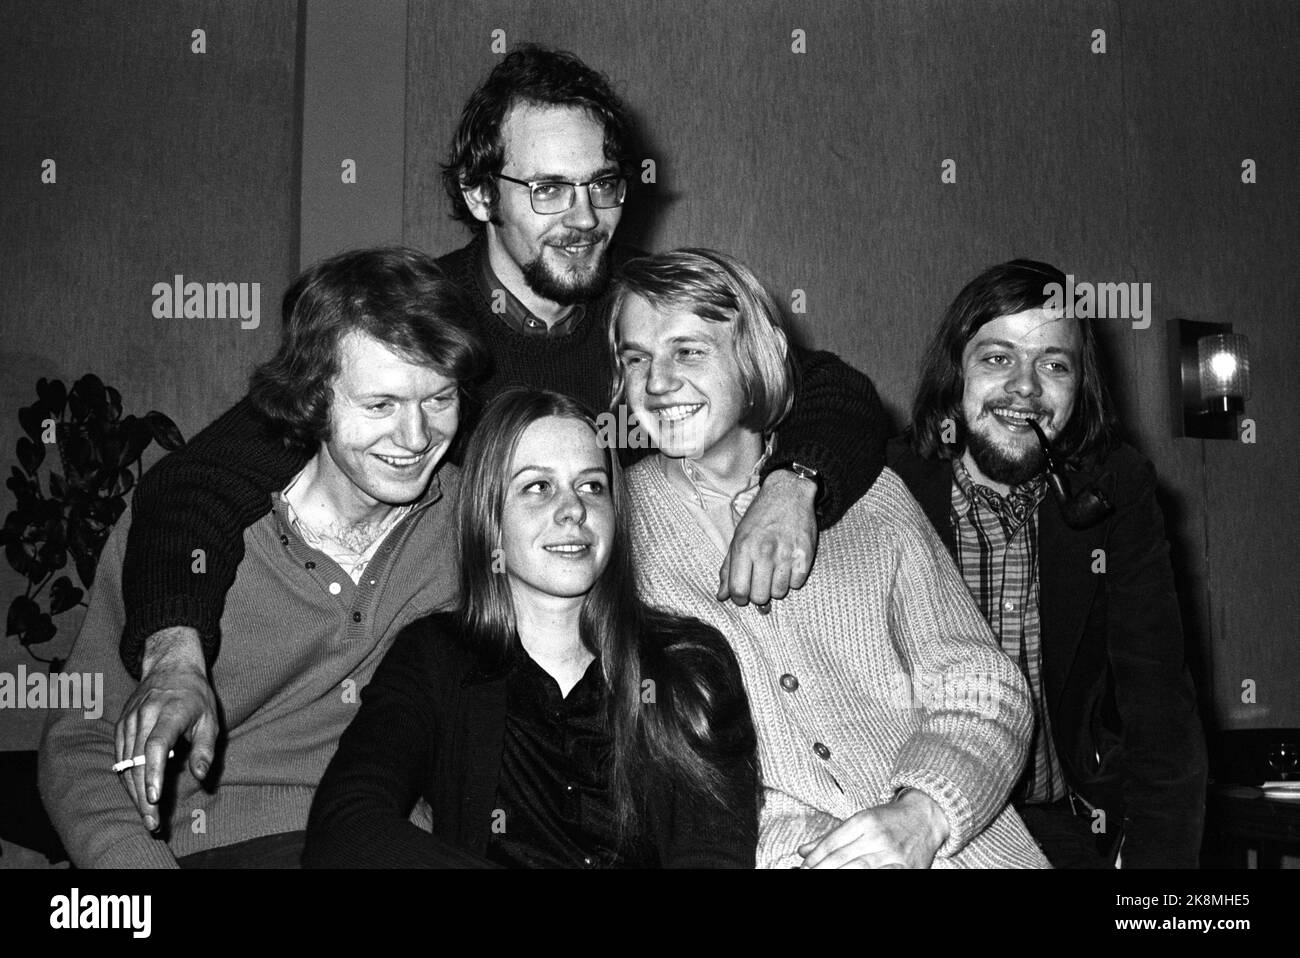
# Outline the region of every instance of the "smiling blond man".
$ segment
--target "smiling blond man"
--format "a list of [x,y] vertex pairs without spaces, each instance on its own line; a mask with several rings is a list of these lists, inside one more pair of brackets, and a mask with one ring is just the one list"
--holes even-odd
[[767,612],[718,603],[711,597],[709,568],[726,550],[754,496],[758,474],[790,407],[791,371],[779,310],[748,269],[730,257],[710,250],[681,250],[629,262],[623,269],[611,344],[617,357],[616,383],[660,451],[627,473],[634,517],[633,540],[642,586],[651,602],[714,625],[727,639],[739,660],[758,735],[763,798],[757,859],[760,867],[1043,867],[1046,863],[1006,800],[1026,753],[1032,716],[1025,682],[1001,653],[919,507],[889,469],[822,539],[818,574],[801,590]]

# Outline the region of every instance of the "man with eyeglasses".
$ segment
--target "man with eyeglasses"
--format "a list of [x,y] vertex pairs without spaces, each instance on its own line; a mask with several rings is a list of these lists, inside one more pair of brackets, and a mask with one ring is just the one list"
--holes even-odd
[[[493,356],[494,367],[477,391],[483,401],[514,385],[547,388],[571,395],[597,411],[607,408],[612,390],[607,344],[611,298],[606,288],[613,268],[637,252],[612,246],[628,190],[632,119],[604,77],[570,54],[527,45],[508,54],[472,94],[462,112],[442,177],[456,217],[476,234],[467,246],[439,258],[438,265],[474,300],[476,331]],[[134,730],[132,756],[145,755],[139,788],[141,812],[155,819],[167,749],[183,735],[193,742],[188,765],[199,778],[212,761],[215,723],[204,700],[183,692],[217,655],[222,600],[242,556],[243,528],[257,520],[302,463],[268,431],[244,400],[147,474],[137,489],[123,580],[127,617],[121,652],[128,671],[144,677],[121,722]],[[801,380],[790,422],[747,498],[752,498],[719,574],[718,600],[765,606],[803,585],[813,564],[819,528],[828,528],[871,487],[884,464],[884,426],[880,402],[869,379],[827,352],[796,354]],[[205,553],[206,573],[192,573],[195,550]],[[473,408],[468,408],[462,435],[473,427]]]

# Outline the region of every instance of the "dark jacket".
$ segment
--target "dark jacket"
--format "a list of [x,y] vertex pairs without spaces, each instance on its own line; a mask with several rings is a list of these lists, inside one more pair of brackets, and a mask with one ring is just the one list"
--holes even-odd
[[[1116,508],[1112,516],[1080,532],[1067,527],[1050,493],[1038,510],[1040,608],[1044,691],[1056,748],[1069,786],[1106,813],[1107,824],[1124,822],[1123,866],[1196,868],[1203,824],[1207,765],[1204,740],[1186,657],[1180,614],[1152,463],[1123,443],[1093,472],[1068,474],[1073,490],[1095,480]],[[900,438],[888,444],[887,463],[904,480],[951,552],[956,552],[951,512],[952,469],[950,461],[922,459]]]
[[[309,867],[494,867],[487,857],[505,734],[508,668],[485,666],[481,658],[464,644],[454,616],[437,612],[404,628],[363,693],[360,711],[343,736],[316,794],[309,818],[303,865]],[[712,650],[730,673],[724,681],[710,683],[715,694],[726,695],[729,687],[740,701],[713,703],[712,715],[731,715],[733,727],[716,730],[721,740],[748,743],[723,770],[731,800],[726,807],[699,799],[664,781],[646,783],[643,830],[657,849],[662,867],[754,868],[757,838],[758,800],[754,735],[737,663],[725,642],[717,633]],[[432,809],[432,834],[411,823],[407,816],[421,795]]]

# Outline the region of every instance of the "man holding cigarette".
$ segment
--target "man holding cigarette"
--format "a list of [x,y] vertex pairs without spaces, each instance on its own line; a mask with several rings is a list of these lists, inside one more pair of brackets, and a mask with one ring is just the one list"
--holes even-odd
[[150,701],[119,660],[118,643],[125,621],[121,575],[131,513],[124,514],[104,548],[87,614],[68,667],[105,675],[105,717],[89,721],[78,711],[53,712],[39,755],[42,799],[76,867],[296,867],[313,793],[374,669],[403,625],[449,602],[455,589],[449,521],[458,469],[441,461],[457,431],[462,388],[486,366],[486,353],[470,328],[464,296],[423,253],[397,248],[344,253],[307,270],[285,294],[280,348],[252,377],[251,401],[269,426],[311,455],[306,464],[270,501],[271,511],[244,532],[244,552],[221,619],[224,654],[206,683],[201,655],[195,668],[175,670],[191,677],[192,689],[174,688],[167,694],[203,695],[223,720],[210,768],[206,752],[167,764],[165,796],[149,794],[159,811],[142,819],[136,801],[145,789],[145,759],[160,763],[168,747],[159,740],[145,746],[130,723],[115,731],[112,719],[126,705],[157,715],[167,702]]

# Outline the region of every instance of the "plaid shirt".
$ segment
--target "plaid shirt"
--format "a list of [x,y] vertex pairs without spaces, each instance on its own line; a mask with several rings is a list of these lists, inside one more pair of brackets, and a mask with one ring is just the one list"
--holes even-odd
[[960,458],[953,460],[954,479],[951,497],[951,515],[956,541],[956,564],[967,586],[1006,654],[1018,664],[1030,687],[1036,717],[1033,746],[1025,772],[1011,796],[1013,801],[1025,803],[1050,803],[1066,798],[1068,791],[1052,740],[1049,717],[1045,704],[1042,678],[1038,572],[1037,509],[1045,494],[1047,484],[1041,475],[1026,485],[1013,487],[1005,498],[986,486],[974,484]]

